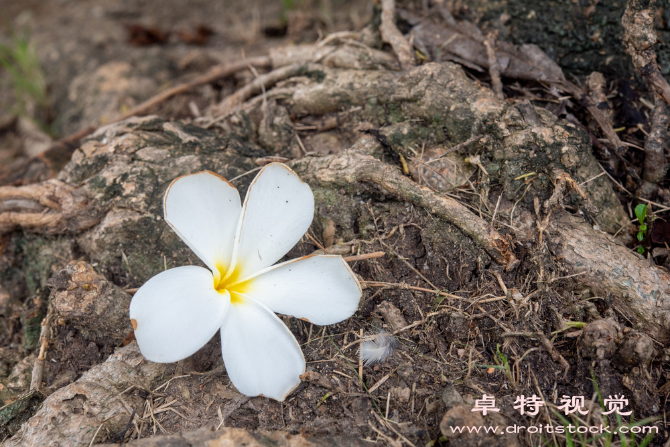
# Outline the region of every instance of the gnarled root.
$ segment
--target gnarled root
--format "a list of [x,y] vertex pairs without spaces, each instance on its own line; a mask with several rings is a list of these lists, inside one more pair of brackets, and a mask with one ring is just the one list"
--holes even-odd
[[642,259],[629,249],[612,241],[605,233],[595,230],[584,221],[567,213],[562,213],[552,222],[551,227],[558,243],[554,254],[577,273],[583,273],[578,280],[602,296],[611,296],[617,308],[626,314],[633,316],[632,320],[645,324],[641,329],[662,343],[667,343],[670,338],[668,332],[670,325],[670,274]]
[[377,185],[390,193],[425,209],[434,215],[442,218],[455,225],[468,235],[499,263],[509,270],[514,268],[519,262],[512,251],[510,241],[497,232],[489,223],[472,213],[463,205],[449,197],[439,196],[429,189],[414,182],[401,174],[397,168],[371,157],[358,154],[351,150],[339,156],[319,157],[307,157],[293,162],[292,167],[309,183],[313,182],[324,185],[353,185],[358,182]]
[[44,182],[19,187],[5,186],[0,188],[0,234],[6,233],[18,228],[29,230],[37,230],[43,233],[52,233],[77,232],[91,227],[99,222],[100,218],[97,206],[84,195],[71,186],[53,178]]

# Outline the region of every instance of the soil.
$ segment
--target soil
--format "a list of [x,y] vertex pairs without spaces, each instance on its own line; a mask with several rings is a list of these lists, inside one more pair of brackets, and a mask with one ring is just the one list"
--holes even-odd
[[[564,425],[559,413],[546,409],[533,418],[514,409],[516,397],[536,395],[556,404],[562,396],[584,396],[592,414],[587,425],[619,424],[614,415],[602,415],[598,399],[624,394],[635,419],[660,428],[651,445],[663,445],[670,434],[665,424],[670,375],[668,340],[644,332],[664,324],[627,303],[638,295],[618,294],[593,270],[588,280],[569,258],[560,225],[568,219],[585,232],[605,230],[631,253],[642,244],[648,267],[666,279],[670,256],[662,253],[664,228],[656,222],[641,243],[635,241],[637,226],[631,225],[644,158],[643,150],[630,149],[614,163],[602,154],[603,132],[578,101],[556,98],[539,82],[503,78],[507,102],[494,102],[487,73],[446,63],[399,73],[371,50],[393,52],[370,31],[366,70],[310,65],[275,88],[291,90],[286,95],[259,94],[264,106],[235,111],[215,126],[204,121],[223,100],[260,75],[248,69],[168,99],[149,111],[151,116],[114,124],[116,117],[165,88],[187,81],[217,64],[267,54],[271,49],[315,41],[321,34],[378,27],[379,10],[366,2],[305,2],[301,7],[282,9],[283,2],[92,2],[0,2],[8,20],[0,25],[0,34],[27,22],[49,90],[50,106],[44,126],[55,140],[91,126],[113,124],[64,149],[67,156],[46,168],[28,157],[34,145],[16,117],[4,124],[0,111],[0,182],[10,188],[55,178],[85,198],[87,223],[47,230],[25,227],[3,232],[0,241],[0,395],[0,438],[17,445],[30,436],[29,421],[51,421],[47,409],[79,380],[135,346],[131,329],[120,323],[107,329],[104,316],[76,317],[56,305],[59,290],[79,304],[94,282],[121,302],[156,273],[180,265],[203,265],[162,220],[162,197],[171,179],[207,168],[231,180],[243,198],[256,170],[271,157],[281,157],[312,187],[317,205],[311,231],[282,260],[311,254],[327,245],[344,256],[380,252],[384,256],[349,263],[365,287],[357,313],[343,323],[322,327],[292,317],[281,317],[303,348],[308,374],[284,402],[238,394],[225,373],[218,334],[194,356],[152,372],[148,385],[120,381],[132,408],[120,421],[95,421],[84,442],[126,443],[159,436],[210,427],[237,428],[257,433],[283,431],[347,445],[347,437],[381,445],[566,445],[566,437],[527,433],[498,436],[448,434],[452,425]],[[620,20],[626,2],[509,2],[446,2],[457,20],[470,19],[483,30],[499,29],[501,41],[536,44],[570,76],[581,81],[594,70],[605,74],[614,125],[628,144],[643,147],[654,100],[622,49]],[[458,201],[497,238],[496,250],[482,242],[478,232],[399,188],[394,191],[373,176],[348,178],[347,153],[374,159],[401,170],[403,157],[410,163],[404,176],[433,194]],[[397,348],[386,362],[359,370],[358,336],[397,331]],[[29,393],[32,367],[40,350],[40,324],[46,316],[51,330],[40,393]],[[559,170],[584,188],[587,198],[568,188],[557,209],[551,207]],[[663,222],[670,205],[670,182],[666,176],[654,194],[656,221]],[[91,394],[81,393],[65,399],[74,415],[94,414]],[[485,394],[494,396],[500,412],[483,419],[470,408]],[[655,46],[663,74],[670,72],[670,50],[663,44]],[[75,285],[70,271],[78,264],[94,279]],[[659,9],[658,26],[661,41],[667,32],[668,7]],[[15,95],[3,71],[0,98]],[[473,149],[448,150],[477,136]],[[423,2],[397,3],[420,14]],[[655,290],[638,293],[656,299],[666,292]],[[605,331],[612,350],[599,344]],[[589,342],[588,327],[600,330]],[[601,438],[585,445],[604,445]]]

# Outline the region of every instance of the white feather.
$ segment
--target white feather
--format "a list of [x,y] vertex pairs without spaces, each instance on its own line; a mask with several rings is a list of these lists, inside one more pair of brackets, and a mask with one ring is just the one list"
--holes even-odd
[[393,351],[397,346],[397,342],[394,335],[384,332],[367,337],[362,343],[359,352],[361,360],[363,361],[365,366],[371,366],[385,361],[393,352]]

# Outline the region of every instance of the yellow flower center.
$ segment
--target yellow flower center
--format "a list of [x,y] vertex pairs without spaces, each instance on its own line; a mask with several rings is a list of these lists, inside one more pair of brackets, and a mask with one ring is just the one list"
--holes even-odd
[[245,303],[242,294],[248,291],[251,281],[247,281],[239,282],[239,277],[242,270],[239,264],[237,264],[232,273],[228,277],[224,277],[229,269],[222,264],[217,262],[216,267],[219,275],[214,274],[214,287],[218,292],[222,294],[226,291],[228,291],[230,295],[231,304],[239,305]]

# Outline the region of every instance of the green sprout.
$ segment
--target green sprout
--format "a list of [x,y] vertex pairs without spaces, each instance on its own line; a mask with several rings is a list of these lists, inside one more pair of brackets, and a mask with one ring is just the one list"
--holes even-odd
[[10,38],[8,44],[0,43],[0,64],[10,76],[15,90],[21,97],[18,99],[23,102],[29,97],[35,100],[38,105],[45,105],[47,101],[46,90],[46,86],[34,47],[30,43],[30,38],[28,32],[16,33]]
[[35,47],[31,42],[29,30],[11,32],[6,38],[0,37],[0,71],[6,73],[8,81],[10,82],[16,98],[12,111],[15,115],[33,120],[40,127],[47,132],[51,131],[43,121],[48,116],[49,108],[49,101],[45,79]]
[[496,351],[494,358],[496,365],[476,365],[483,368],[491,368],[501,370],[510,383],[514,389],[517,389],[517,384],[512,373],[510,365],[508,361],[508,357],[500,351],[500,346],[501,345],[497,344]]
[[[642,242],[647,232],[648,228],[645,223],[645,219],[647,215],[648,207],[646,204],[640,204],[635,207],[635,214],[639,222],[639,229],[637,235],[638,241]],[[645,250],[641,245],[637,249],[638,253],[643,254]]]
[[287,22],[287,13],[293,11],[298,8],[295,0],[281,0],[280,20],[284,24],[288,23]]
[[316,407],[317,408],[322,404],[330,397],[334,394],[331,392],[327,392],[320,400],[317,404]]

